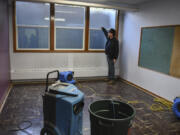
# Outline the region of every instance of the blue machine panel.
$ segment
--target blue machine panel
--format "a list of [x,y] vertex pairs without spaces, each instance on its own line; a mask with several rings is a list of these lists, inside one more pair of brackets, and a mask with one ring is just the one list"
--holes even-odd
[[[53,130],[56,134],[54,135],[82,135],[82,120],[83,112],[82,112],[84,104],[84,94],[79,90],[72,84],[58,82],[58,83],[52,85],[48,87],[48,92],[46,92],[43,98],[44,116],[44,121],[46,121],[44,127],[48,127]],[[59,91],[62,94],[58,94]]]

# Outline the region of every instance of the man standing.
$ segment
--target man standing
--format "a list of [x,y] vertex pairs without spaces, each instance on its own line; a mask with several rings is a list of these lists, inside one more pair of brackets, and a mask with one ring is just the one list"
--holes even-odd
[[119,52],[119,43],[115,36],[116,36],[116,31],[113,29],[112,28],[108,31],[103,27],[101,28],[104,33],[105,36],[107,40],[105,47],[105,53],[107,57],[108,67],[108,82],[109,84],[113,84],[115,81],[115,68],[114,66],[117,60]]

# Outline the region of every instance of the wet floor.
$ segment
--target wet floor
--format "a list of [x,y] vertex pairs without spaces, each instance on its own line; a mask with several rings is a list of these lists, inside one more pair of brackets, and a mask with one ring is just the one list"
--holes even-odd
[[[180,121],[174,115],[171,110],[166,110],[166,107],[157,103],[153,101],[154,97],[138,89],[123,82],[118,81],[113,85],[109,85],[103,81],[91,81],[78,83],[76,85],[79,89],[85,93],[85,104],[83,112],[83,135],[90,135],[90,125],[88,107],[92,102],[97,100],[104,99],[112,99],[130,103],[134,107],[136,111],[136,115],[131,129],[131,135],[180,135]],[[42,96],[45,89],[45,85],[41,84],[14,84],[4,107],[0,116],[0,135],[39,135],[41,130],[43,126],[43,115]],[[154,104],[164,107],[164,111],[155,111],[150,107]],[[29,126],[27,129],[19,131],[10,131],[18,129],[18,125],[21,128]],[[26,121],[23,123],[21,122]]]

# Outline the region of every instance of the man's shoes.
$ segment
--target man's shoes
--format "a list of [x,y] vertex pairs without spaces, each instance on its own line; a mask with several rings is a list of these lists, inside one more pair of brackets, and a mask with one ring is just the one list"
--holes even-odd
[[104,80],[105,82],[109,82],[111,80],[109,78],[105,78]]
[[107,82],[109,83],[107,84],[111,85],[115,84],[115,81],[113,80],[111,80]]

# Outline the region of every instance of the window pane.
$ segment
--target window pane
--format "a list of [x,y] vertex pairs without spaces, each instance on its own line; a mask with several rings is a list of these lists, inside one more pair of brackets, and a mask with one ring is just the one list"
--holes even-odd
[[105,47],[106,39],[102,31],[98,29],[90,29],[90,48],[93,49],[104,49]]
[[102,31],[101,32],[101,27],[105,27],[108,31],[110,28],[114,28],[115,30],[116,16],[116,10],[112,9],[95,8],[90,8],[90,33],[89,48],[92,49],[104,49],[105,47],[106,38],[105,37]]
[[72,6],[61,5],[55,4],[55,28],[56,34],[55,32],[56,38],[56,49],[83,49],[83,40],[85,21],[85,9],[84,7]]
[[80,49],[82,48],[83,40],[83,29],[79,29],[65,28],[56,28],[56,48],[59,49]]
[[25,27],[18,27],[18,42],[19,48],[48,48],[48,40],[47,42],[48,36],[48,28],[40,28],[34,27],[36,28],[31,27],[33,28]]
[[30,48],[37,49],[48,49],[49,47],[49,25],[50,9],[50,5],[48,4],[41,3],[23,2],[17,1],[16,3],[16,7],[17,29],[18,48],[23,49],[32,49]]

